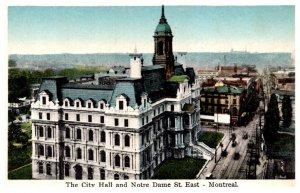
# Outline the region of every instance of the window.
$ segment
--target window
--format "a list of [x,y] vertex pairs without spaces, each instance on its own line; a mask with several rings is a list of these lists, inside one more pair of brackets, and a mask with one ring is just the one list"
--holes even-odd
[[130,146],[130,137],[127,135],[125,135],[125,146],[128,147]]
[[116,117],[114,120],[115,126],[118,126],[119,125],[119,121]]
[[128,119],[124,119],[124,126],[127,127],[128,127]]
[[118,146],[120,145],[120,138],[119,134],[116,134],[115,137],[115,145]]
[[161,41],[159,42],[158,43],[158,55],[163,55],[163,48],[164,46],[162,41]]
[[91,103],[88,103],[88,108],[91,108]]
[[162,107],[162,112],[164,112],[164,104]]
[[94,153],[92,149],[89,149],[88,152],[88,159],[92,161],[93,159],[94,161],[93,157],[94,159]]
[[104,104],[102,103],[100,103],[100,109],[104,109]]
[[120,157],[121,156],[117,155],[115,157],[115,166],[120,167]]
[[38,163],[38,168],[39,174],[43,174],[43,163]]
[[174,105],[171,105],[171,111],[174,111]]
[[102,162],[106,162],[106,155],[105,151],[101,150],[103,151],[100,151],[100,161]]
[[76,114],[76,121],[80,121],[80,114]]
[[42,113],[40,111],[39,115],[39,119],[42,119]]
[[130,167],[130,160],[129,156],[125,156],[125,167]]
[[100,169],[100,178],[101,180],[105,180],[105,170],[104,169]]
[[78,102],[76,102],[76,107],[79,107],[80,105],[80,103]]
[[160,108],[156,109],[158,110],[158,114],[160,114]]
[[153,113],[155,117],[156,115],[156,110],[153,110]]
[[44,146],[40,145],[39,146],[39,154],[40,156],[44,156]]
[[47,113],[47,120],[50,120],[50,113]]
[[124,180],[128,180],[130,178],[126,175],[124,175]]
[[39,137],[44,137],[44,131],[43,127],[39,127]]
[[47,129],[47,138],[52,138],[52,130],[49,126]]
[[114,180],[119,180],[119,175],[118,174],[114,174]]
[[233,99],[233,104],[236,104],[236,99]]
[[123,101],[119,101],[119,110],[123,110],[124,108],[124,102]]
[[92,115],[88,115],[88,122],[92,122]]
[[146,117],[146,123],[150,122],[149,121],[149,119],[147,115]]
[[81,140],[81,129],[77,129],[76,133],[77,135],[77,139],[80,140]]
[[46,166],[46,171],[47,175],[51,175],[51,166],[52,165],[48,164]]
[[46,97],[42,97],[42,104],[45,105],[46,103]]
[[65,137],[69,139],[70,137],[70,130],[67,126],[65,133],[66,131]]
[[142,100],[145,102],[143,102],[144,104],[144,108],[146,108],[146,104],[147,100],[146,99]]
[[65,101],[64,104],[65,107],[68,107],[68,101]]
[[104,116],[100,116],[100,123],[104,123]]
[[70,166],[67,164],[65,164],[65,176],[69,176],[69,174]]
[[48,157],[52,157],[52,150],[51,146],[48,146],[47,149],[47,155]]
[[68,113],[65,113],[65,120],[68,120],[69,118]]
[[65,148],[65,157],[71,158],[70,157],[70,148],[71,147],[67,146]]
[[79,147],[77,150],[77,159],[82,159],[81,149]]
[[142,125],[146,124],[145,123],[144,120],[144,116],[142,119]]
[[88,179],[91,180],[93,179],[93,168],[89,167],[88,168]]
[[101,133],[101,138],[100,136],[101,139],[100,140],[101,142],[105,142],[105,132],[103,130]]
[[89,141],[93,141],[93,130],[89,130]]

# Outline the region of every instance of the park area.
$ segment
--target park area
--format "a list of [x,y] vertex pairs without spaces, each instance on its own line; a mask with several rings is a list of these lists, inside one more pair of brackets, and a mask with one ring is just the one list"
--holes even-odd
[[198,137],[198,141],[201,142],[205,143],[205,144],[211,148],[216,148],[216,147],[221,141],[224,136],[224,134],[219,132],[213,131],[205,131],[201,133]]
[[202,168],[206,161],[206,160],[190,158],[185,158],[183,159],[170,159],[166,161],[160,166],[155,170],[155,173],[152,179],[195,179],[197,175]]
[[8,179],[31,179],[31,155],[32,151],[31,142],[31,123],[24,123],[16,124],[12,123],[9,125],[8,138]]

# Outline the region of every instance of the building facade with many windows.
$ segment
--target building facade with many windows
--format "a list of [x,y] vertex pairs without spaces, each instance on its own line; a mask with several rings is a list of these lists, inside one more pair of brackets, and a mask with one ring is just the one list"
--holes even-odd
[[153,65],[143,65],[142,55],[135,52],[130,55],[130,73],[126,76],[104,76],[99,78],[98,84],[92,84],[73,82],[69,82],[66,77],[56,77],[44,78],[39,89],[39,94],[31,106],[32,116],[32,171],[34,179],[116,179],[148,179],[153,176],[155,168],[168,158],[182,158],[192,155],[200,119],[200,105],[199,101],[200,91],[200,86],[193,69],[189,68],[184,69],[181,64],[175,62],[172,50],[172,32],[164,14],[164,7],[162,7],[162,15],[154,35],[154,48]]

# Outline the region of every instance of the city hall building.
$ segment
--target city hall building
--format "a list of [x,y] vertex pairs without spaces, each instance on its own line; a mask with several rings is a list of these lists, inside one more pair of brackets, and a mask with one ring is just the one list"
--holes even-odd
[[[55,77],[43,78],[38,94],[31,107],[32,117],[32,175],[34,179],[95,179],[99,180],[114,179],[148,179],[153,176],[155,168],[168,158],[182,158],[192,155],[195,149],[201,150],[195,143],[200,117],[200,105],[199,101],[200,93],[199,83],[192,68],[183,68],[182,64],[177,63],[173,54],[172,45],[173,34],[164,14],[164,7],[162,7],[161,17],[154,34],[154,46],[153,65],[143,65],[142,54],[134,53],[130,55],[130,68],[126,74],[125,70],[121,75],[116,73],[108,73],[98,77],[90,84],[69,81],[66,77]],[[203,158],[210,158],[206,151],[198,151]]]

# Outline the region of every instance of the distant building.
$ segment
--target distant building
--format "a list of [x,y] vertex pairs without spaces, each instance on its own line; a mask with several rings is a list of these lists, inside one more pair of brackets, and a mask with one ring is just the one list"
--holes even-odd
[[273,77],[273,81],[274,81],[273,85],[275,85],[275,90],[281,90],[294,91],[295,89],[295,69],[285,69],[281,70],[272,72]]
[[142,55],[136,52],[130,55],[130,72],[123,68],[114,68],[105,74],[96,76],[94,84],[84,84],[77,82],[71,82],[65,77],[56,77],[44,78],[41,84],[38,96],[32,105],[32,177],[38,179],[96,179],[100,180],[111,179],[148,179],[152,177],[155,169],[168,158],[182,158],[196,154],[205,159],[211,159],[212,155],[206,150],[196,145],[197,135],[200,122],[199,111],[200,85],[192,68],[183,69],[182,65],[175,62],[172,49],[172,32],[164,14],[164,7],[162,7],[162,14],[154,34],[154,47],[153,65],[142,65]]
[[202,124],[211,123],[216,123],[224,125],[232,125],[234,126],[239,125],[241,116],[243,115],[242,106],[246,96],[246,89],[229,85],[225,85],[221,80],[214,85],[214,87],[210,87],[202,88],[201,93],[201,109],[200,116]]

